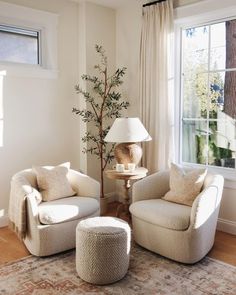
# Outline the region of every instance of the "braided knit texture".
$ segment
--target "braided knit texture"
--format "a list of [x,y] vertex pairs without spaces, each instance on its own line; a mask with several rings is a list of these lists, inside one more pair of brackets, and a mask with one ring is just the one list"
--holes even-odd
[[76,268],[79,275],[82,279],[90,283],[101,285],[112,283],[117,281],[123,278],[127,272],[129,265],[131,231],[129,225],[125,221],[112,217],[93,217],[79,222],[76,229]]

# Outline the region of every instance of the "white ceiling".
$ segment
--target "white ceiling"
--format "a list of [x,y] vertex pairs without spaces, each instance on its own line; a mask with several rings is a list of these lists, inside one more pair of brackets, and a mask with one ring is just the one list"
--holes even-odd
[[[153,0],[71,0],[69,1],[80,2],[86,1],[90,2],[107,7],[109,7],[115,9],[119,8],[123,6],[127,5],[128,2],[133,3],[137,5],[138,4],[141,6],[146,3],[155,1]],[[205,1],[203,0],[173,0],[174,6],[174,7],[179,6],[185,5],[200,1]]]
[[122,6],[130,0],[88,0],[91,2],[101,5],[108,7],[114,8],[118,8]]
[[[116,9],[121,7],[128,4],[127,3],[127,2],[140,3],[141,6],[143,3],[150,2],[150,0],[144,1],[146,0],[89,0],[87,1],[92,2],[96,4],[112,8]],[[84,0],[71,0],[74,1],[79,2]]]
[[[120,8],[121,7],[127,5],[128,2],[133,3],[137,5],[138,4],[142,6],[144,4],[149,2],[153,2],[155,0],[70,0],[68,1],[80,2],[87,1],[92,2],[96,4],[105,6],[110,7],[114,9]],[[186,5],[201,1],[206,1],[204,0],[173,0],[173,3],[174,7]]]

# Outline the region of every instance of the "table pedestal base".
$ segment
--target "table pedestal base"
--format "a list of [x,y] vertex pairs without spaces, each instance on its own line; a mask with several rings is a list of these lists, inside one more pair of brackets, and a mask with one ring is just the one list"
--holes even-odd
[[130,180],[126,180],[125,178],[124,182],[125,180],[124,189],[124,202],[118,206],[116,214],[117,217],[121,217],[120,216],[123,211],[125,214],[125,215],[130,216],[129,209],[130,202],[129,195],[129,188],[131,187]]
[[133,171],[129,171],[119,172],[115,170],[106,170],[105,172],[107,177],[114,180],[124,180],[124,200],[123,204],[120,204],[117,209],[116,216],[119,217],[124,214],[129,218],[130,221],[131,217],[131,216],[129,212],[130,199],[129,198],[129,190],[131,186],[131,180],[138,180],[144,178],[147,174],[148,170],[146,168],[142,167],[138,167]]

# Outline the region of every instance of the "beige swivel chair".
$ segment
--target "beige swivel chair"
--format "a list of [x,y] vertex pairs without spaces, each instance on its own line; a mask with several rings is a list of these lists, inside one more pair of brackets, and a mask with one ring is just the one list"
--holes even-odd
[[85,218],[92,217],[100,215],[100,204],[99,200],[100,190],[100,184],[93,179],[85,175],[74,170],[70,169],[67,175],[68,180],[76,194],[75,196],[55,200],[46,202],[43,202],[40,194],[37,189],[37,185],[36,176],[32,169],[28,169],[17,173],[12,178],[9,211],[10,221],[14,206],[13,202],[19,198],[25,200],[26,206],[22,211],[22,215],[26,215],[25,217],[19,216],[20,222],[26,222],[25,231],[23,241],[31,254],[38,256],[46,256],[70,249],[75,248],[76,227],[79,221]]
[[195,263],[204,257],[213,246],[220,204],[222,195],[223,183],[224,181],[222,176],[208,173],[205,179],[202,191],[197,197],[191,207],[170,202],[161,199],[169,189],[169,171],[162,171],[149,176],[135,183],[133,187],[132,203],[130,207],[132,218],[134,238],[137,243],[147,249],[174,260],[185,263]]

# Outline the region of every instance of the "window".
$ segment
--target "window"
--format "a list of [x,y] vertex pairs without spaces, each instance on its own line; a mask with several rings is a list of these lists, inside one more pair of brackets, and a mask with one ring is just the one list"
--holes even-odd
[[31,8],[0,1],[0,72],[4,71],[7,76],[45,78],[54,79],[58,77],[57,46],[57,37],[58,15],[50,12],[33,9]]
[[3,25],[0,25],[0,60],[2,61],[18,63],[22,63],[35,65],[40,64],[39,41],[39,32],[37,31]]
[[235,19],[199,26],[189,27],[182,30],[182,49],[181,90],[182,105],[181,136],[181,154],[182,162],[188,163],[192,163],[231,168],[235,168],[236,148],[236,39],[235,35],[236,29],[236,19]]

